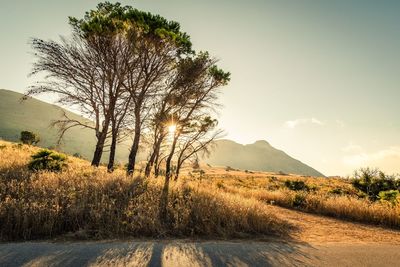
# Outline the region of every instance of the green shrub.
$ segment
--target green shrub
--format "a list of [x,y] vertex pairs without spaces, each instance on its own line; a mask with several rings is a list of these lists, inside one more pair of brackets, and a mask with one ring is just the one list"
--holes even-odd
[[356,171],[353,179],[352,184],[355,188],[359,190],[365,194],[373,201],[380,200],[379,193],[383,191],[400,190],[400,180],[393,176],[388,175],[377,169],[363,168],[357,171]]
[[328,192],[329,194],[340,195],[344,194],[344,192],[342,188],[335,188],[333,189]]
[[83,158],[81,154],[77,152],[76,152],[72,155],[77,158],[81,158],[82,159]]
[[218,181],[217,184],[216,184],[219,189],[224,189],[225,187],[222,181]]
[[229,166],[228,166],[224,169],[227,171],[235,171],[235,169]]
[[28,168],[33,171],[45,170],[52,171],[56,172],[61,171],[67,166],[66,162],[65,162],[67,158],[64,154],[58,153],[55,152],[50,150],[44,149],[43,149],[31,156],[32,158],[28,165]]
[[306,196],[304,194],[298,193],[294,196],[292,203],[292,206],[295,207],[304,207],[306,204]]
[[23,131],[21,132],[20,141],[24,144],[33,145],[37,144],[40,140],[39,136],[36,134],[32,132],[28,131]]
[[308,191],[309,189],[309,188],[305,183],[305,182],[300,180],[292,181],[290,180],[286,180],[284,183],[285,186],[289,189],[294,191],[298,191],[303,190]]
[[388,191],[383,191],[379,192],[378,196],[381,201],[387,201],[394,205],[397,204],[398,200],[399,192],[398,190],[390,190]]

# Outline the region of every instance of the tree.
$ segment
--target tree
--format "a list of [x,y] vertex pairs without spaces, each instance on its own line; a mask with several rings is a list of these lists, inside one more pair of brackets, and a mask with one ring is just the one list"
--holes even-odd
[[179,97],[175,98],[175,102],[171,113],[173,116],[176,130],[173,133],[170,149],[165,160],[165,179],[160,201],[160,220],[165,222],[167,214],[167,206],[169,186],[172,170],[172,160],[175,154],[179,139],[189,132],[193,132],[193,125],[202,120],[207,112],[211,112],[217,105],[216,101],[219,88],[227,84],[230,79],[230,73],[219,69],[216,65],[216,60],[210,58],[208,53],[202,52],[192,57],[188,57],[180,61],[178,68],[178,77],[174,85],[179,89]]
[[39,141],[40,143],[40,137],[36,134],[32,132],[28,131],[21,131],[20,136],[20,141],[24,144],[32,145],[36,145]]
[[175,63],[181,56],[192,53],[190,38],[186,33],[180,31],[180,27],[179,23],[167,20],[161,16],[137,10],[129,6],[121,6],[119,3],[113,4],[106,2],[98,5],[96,10],[92,10],[86,13],[85,17],[81,20],[73,19],[74,24],[86,37],[94,35],[104,35],[122,32],[126,42],[127,50],[131,52],[130,57],[127,57],[125,62],[127,69],[126,75],[123,78],[123,89],[128,92],[131,98],[133,118],[133,143],[130,151],[127,170],[128,174],[133,173],[143,125],[145,124],[144,120],[148,117],[149,108],[156,95],[163,90],[163,83],[171,74],[176,64]]
[[61,42],[45,41],[38,39],[33,39],[32,44],[37,60],[34,64],[32,74],[46,73],[45,79],[30,88],[27,94],[53,93],[59,95],[58,102],[62,105],[76,109],[87,118],[94,120],[94,124],[73,120],[64,115],[64,118],[54,123],[60,126],[60,138],[70,128],[79,126],[94,129],[97,142],[91,165],[98,166],[100,162],[106,140],[109,135],[109,129],[113,119],[116,115],[117,106],[123,105],[130,97],[124,94],[121,77],[125,73],[124,60],[130,52],[124,49],[124,40],[119,34],[107,35],[93,35],[87,36],[81,31],[75,20],[71,18],[70,23],[74,29],[74,33],[71,39],[62,38]]
[[218,123],[216,119],[207,116],[191,124],[193,125],[182,136],[178,146],[178,150],[176,162],[175,180],[177,180],[184,162],[193,158],[195,159],[196,166],[199,166],[198,157],[208,155],[213,144],[213,141],[220,137],[222,130],[214,130]]

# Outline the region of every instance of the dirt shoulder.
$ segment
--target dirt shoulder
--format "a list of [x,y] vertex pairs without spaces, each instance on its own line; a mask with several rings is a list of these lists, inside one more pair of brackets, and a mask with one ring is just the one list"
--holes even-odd
[[311,242],[315,244],[324,244],[330,242],[338,242],[355,244],[360,243],[377,243],[400,244],[400,231],[376,226],[357,223],[332,218],[324,216],[316,215],[275,206],[270,206],[276,216],[291,223],[296,229],[292,235],[293,239],[300,242]]

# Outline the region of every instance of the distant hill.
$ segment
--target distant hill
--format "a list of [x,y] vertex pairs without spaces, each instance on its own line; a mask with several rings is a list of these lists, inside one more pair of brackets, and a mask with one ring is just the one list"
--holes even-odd
[[[57,130],[50,126],[51,122],[60,118],[63,112],[63,108],[32,98],[21,102],[22,94],[12,91],[0,89],[0,138],[10,141],[18,141],[21,131],[26,130],[34,132],[39,134],[41,138],[40,146],[45,147],[50,147],[55,146],[57,138]],[[305,175],[316,176],[323,176],[322,174],[310,167],[297,160],[292,158],[285,153],[270,146],[268,142],[264,141],[257,141],[256,143],[248,145],[242,145],[229,140],[218,140],[214,149],[210,157],[204,161],[210,164],[218,166],[230,166],[234,168],[263,171],[281,172]],[[94,152],[95,140],[94,131],[83,128],[73,128],[66,134],[60,149],[69,154],[77,153],[90,160]],[[117,162],[126,162],[129,152],[130,142],[126,141],[118,146],[116,158]],[[69,117],[79,120],[86,120],[83,117],[71,112],[66,111]],[[145,159],[144,153],[138,156],[141,160]],[[104,154],[103,161],[107,160],[107,153]]]
[[[20,132],[24,130],[31,131],[39,134],[41,139],[39,145],[43,147],[55,147],[57,140],[57,129],[50,126],[51,122],[61,118],[63,112],[61,107],[54,105],[32,98],[21,102],[22,94],[12,91],[0,89],[0,138],[11,141],[18,141],[20,136]],[[91,159],[94,151],[95,141],[94,131],[86,128],[75,127],[68,131],[64,139],[60,149],[69,154],[78,153],[85,158]],[[124,161],[128,156],[128,151],[129,144],[124,144],[117,150],[116,161]],[[74,113],[66,111],[69,117],[78,120],[83,121],[86,119]],[[102,161],[107,160],[106,153]]]
[[273,147],[266,141],[263,140],[257,141],[253,144],[243,145],[230,140],[218,140],[209,158],[204,161],[211,165],[222,166],[228,166],[245,170],[281,172],[288,173],[313,176],[324,176],[323,174],[303,163],[302,162],[291,157],[284,152]]

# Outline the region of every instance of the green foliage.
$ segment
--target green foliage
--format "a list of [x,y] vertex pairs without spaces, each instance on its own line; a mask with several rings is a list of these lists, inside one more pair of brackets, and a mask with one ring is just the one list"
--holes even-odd
[[39,136],[36,134],[32,132],[28,131],[22,131],[20,134],[20,141],[24,144],[33,145],[37,144],[40,140]]
[[338,195],[343,195],[344,193],[343,189],[341,188],[335,188],[331,190],[327,193],[331,194]]
[[224,169],[227,171],[235,171],[235,169],[229,166],[228,166]]
[[63,154],[54,152],[55,151],[48,150],[46,149],[42,149],[35,154],[31,156],[32,160],[29,162],[28,167],[30,170],[35,171],[44,170],[56,172],[62,171],[67,165],[65,161],[66,161],[67,157]]
[[294,191],[298,191],[302,190],[307,191],[310,189],[305,183],[304,181],[298,180],[295,181],[287,180],[284,183],[284,185],[289,189]]
[[292,201],[292,206],[295,207],[304,207],[306,204],[306,197],[305,195],[301,193],[297,193],[294,197]]
[[217,184],[216,184],[219,189],[225,189],[225,187],[222,181],[218,181]]
[[400,190],[400,180],[393,176],[387,175],[381,171],[377,169],[363,168],[357,171],[356,171],[353,179],[352,184],[355,188],[359,190],[368,196],[371,200],[375,201],[379,199],[379,194],[381,191]]
[[213,76],[214,80],[222,84],[222,85],[226,85],[230,80],[230,76],[231,74],[230,72],[226,72],[219,68],[215,65],[213,65],[209,70],[210,74]]
[[389,202],[394,205],[398,203],[399,191],[397,190],[389,190],[387,191],[383,191],[379,192],[378,197],[381,201],[385,201]]
[[81,154],[77,152],[76,151],[73,155],[74,157],[79,158],[83,158]]
[[87,12],[82,20],[72,17],[69,18],[70,24],[76,32],[87,38],[93,35],[111,35],[123,33],[129,36],[142,37],[150,39],[168,41],[176,45],[181,53],[192,53],[192,44],[188,35],[180,30],[180,24],[174,21],[170,21],[159,15],[154,15],[148,12],[144,12],[129,6],[123,6],[119,3],[104,2],[97,5],[97,9]]

